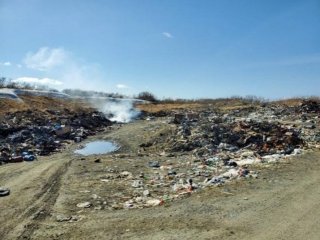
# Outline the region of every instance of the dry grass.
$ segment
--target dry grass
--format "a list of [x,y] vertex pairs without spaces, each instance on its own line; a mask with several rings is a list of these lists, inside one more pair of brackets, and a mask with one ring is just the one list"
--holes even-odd
[[136,107],[141,110],[151,113],[156,113],[162,111],[171,111],[185,109],[192,111],[192,110],[211,109],[220,110],[218,111],[226,112],[238,109],[243,109],[262,106],[262,104],[271,104],[282,105],[290,107],[294,107],[298,106],[305,100],[314,100],[320,102],[320,97],[311,97],[309,98],[294,98],[272,101],[268,102],[258,101],[251,101],[250,99],[240,98],[211,99],[187,100],[179,100],[163,101],[158,103],[142,104],[138,104]]
[[[228,111],[238,109],[242,109],[250,107],[256,107],[260,105],[260,103],[237,98],[228,98],[224,99],[208,99],[192,100],[188,101],[186,100],[164,101],[157,103],[141,104],[137,104],[136,107],[141,110],[151,113],[156,113],[162,111],[189,110],[198,110],[205,109],[203,110],[213,109],[223,111]],[[13,112],[25,110],[31,110],[44,111],[48,109],[57,110],[61,110],[66,109],[74,111],[92,108],[91,105],[83,100],[75,99],[62,99],[39,96],[21,96],[22,101],[20,101],[9,99],[0,99],[0,115],[10,112]],[[303,102],[306,98],[290,98],[292,99],[287,99],[270,102],[272,104],[276,104],[290,106],[297,106]],[[320,98],[308,98],[313,100],[320,101]]]
[[55,110],[61,110],[66,109],[70,110],[75,111],[82,109],[88,109],[91,107],[87,103],[77,100],[63,99],[53,98],[41,96],[19,96],[23,100],[21,101],[9,99],[0,99],[0,115],[3,115],[7,113],[12,112],[27,110],[31,110],[44,111],[48,109]]
[[145,104],[139,104],[135,106],[139,109],[151,113],[156,113],[162,111],[171,111],[185,109],[189,110],[214,109],[223,111],[227,111],[237,109],[241,109],[250,107],[257,106],[257,103],[250,103],[246,101],[239,99],[207,99],[205,100],[183,101],[175,101],[155,103]]
[[316,97],[311,97],[309,98],[294,98],[279,100],[272,102],[273,103],[277,104],[284,105],[292,107],[298,106],[305,100],[313,100],[319,102],[320,102],[320,98]]
[[154,113],[162,111],[170,111],[182,109],[190,109],[190,110],[194,109],[198,109],[202,107],[203,105],[199,103],[190,103],[187,102],[183,103],[166,103],[152,104],[154,103],[146,104],[139,104],[135,106],[142,111],[145,111],[150,113]]

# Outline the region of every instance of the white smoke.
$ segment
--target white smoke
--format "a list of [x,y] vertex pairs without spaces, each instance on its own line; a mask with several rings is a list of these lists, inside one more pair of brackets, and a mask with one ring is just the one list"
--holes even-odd
[[136,118],[140,115],[140,111],[138,111],[135,107],[134,109],[133,102],[134,100],[130,99],[100,98],[94,98],[89,102],[96,108],[100,111],[104,113],[109,120],[121,123],[126,123],[130,122]]

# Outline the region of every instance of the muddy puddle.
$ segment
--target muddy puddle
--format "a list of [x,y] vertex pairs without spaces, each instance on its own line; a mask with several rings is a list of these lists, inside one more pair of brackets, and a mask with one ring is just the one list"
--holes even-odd
[[75,151],[74,152],[74,153],[86,156],[96,154],[105,154],[113,152],[119,149],[119,146],[113,142],[100,140],[99,141],[95,141],[88,143],[82,148]]

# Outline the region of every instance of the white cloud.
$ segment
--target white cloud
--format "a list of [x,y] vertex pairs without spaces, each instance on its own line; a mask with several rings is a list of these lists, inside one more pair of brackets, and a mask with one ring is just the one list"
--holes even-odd
[[6,62],[0,62],[0,65],[5,66],[11,66],[12,64],[12,63],[8,61]]
[[162,32],[162,35],[166,37],[167,38],[173,38],[173,35],[171,33],[167,32]]
[[13,80],[11,81],[18,83],[25,83],[34,84],[51,85],[62,85],[63,83],[63,82],[53,79],[49,78],[45,78],[27,77],[20,77]]
[[[27,53],[23,61],[26,67],[41,72],[35,73],[39,76],[50,79],[58,79],[64,84],[59,87],[68,88],[76,88],[88,90],[102,90],[102,88],[106,87],[105,79],[106,79],[101,68],[99,64],[91,63],[85,61],[74,56],[71,52],[66,50],[62,48],[50,48],[45,46],[40,48],[33,53],[31,52]],[[103,89],[106,91],[108,89]]]
[[28,68],[37,70],[42,71],[47,71],[53,68],[63,64],[67,59],[68,58],[68,54],[64,49],[60,48],[54,48],[42,47],[36,52],[35,53],[31,52],[27,53],[26,57],[24,58],[24,62]]
[[118,84],[115,86],[119,89],[128,89],[129,87],[127,85],[123,84]]

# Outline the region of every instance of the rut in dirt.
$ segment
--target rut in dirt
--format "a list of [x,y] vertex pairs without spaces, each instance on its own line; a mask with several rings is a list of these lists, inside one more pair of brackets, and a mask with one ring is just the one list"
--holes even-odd
[[[51,210],[55,203],[59,195],[59,191],[61,187],[62,180],[64,176],[68,170],[71,163],[71,159],[65,163],[61,165],[55,173],[49,177],[47,181],[44,185],[39,193],[34,196],[35,202],[27,210],[14,220],[10,228],[3,229],[2,234],[2,239],[13,239],[11,238],[20,239],[31,239],[33,232],[38,229],[39,224],[50,215]],[[16,236],[12,236],[13,233]]]

